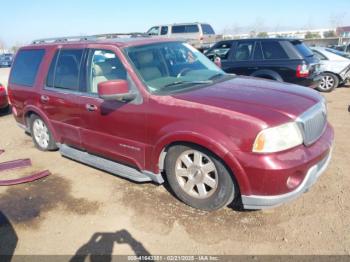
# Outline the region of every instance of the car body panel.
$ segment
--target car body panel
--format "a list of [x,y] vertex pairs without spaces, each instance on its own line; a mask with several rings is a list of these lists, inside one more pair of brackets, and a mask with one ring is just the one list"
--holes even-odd
[[349,59],[328,51],[327,50],[326,48],[314,47],[313,46],[312,50],[319,53],[324,57],[321,61],[321,71],[324,72],[330,72],[335,74],[339,76],[343,82],[350,78],[350,59]]
[[[250,76],[266,78],[276,80],[282,82],[292,83],[312,88],[316,88],[321,80],[319,68],[319,60],[313,56],[303,56],[291,42],[298,40],[284,39],[261,39],[256,39],[225,40],[219,42],[212,47],[205,53],[210,59],[214,59],[216,47],[220,46],[224,43],[231,43],[231,47],[227,49],[228,54],[222,54],[219,56],[226,56],[221,61],[222,68],[225,72],[234,74]],[[272,59],[265,59],[262,53],[261,53],[262,57],[257,57],[256,53],[263,52],[262,51],[262,43],[278,43],[283,49],[287,57],[286,58]],[[252,50],[248,59],[244,60],[235,60],[234,57],[238,49],[238,45],[245,43],[252,43]],[[297,67],[303,64],[307,64],[309,68],[309,75],[306,77],[297,77],[296,75]]]
[[[32,112],[38,114],[46,122],[58,144],[68,144],[81,150],[155,174],[160,174],[164,167],[164,158],[170,145],[178,143],[195,144],[209,150],[223,161],[237,181],[240,189],[240,193],[246,195],[272,195],[289,192],[293,189],[286,188],[286,178],[297,173],[301,178],[306,175],[308,168],[329,152],[333,141],[333,131],[329,124],[320,139],[308,147],[301,145],[286,151],[270,154],[257,154],[252,152],[252,147],[257,134],[263,129],[294,121],[305,111],[322,101],[322,97],[315,91],[295,85],[247,77],[237,77],[177,93],[158,95],[150,93],[130,62],[125,56],[124,48],[134,45],[167,42],[166,40],[146,39],[125,40],[113,40],[93,42],[33,45],[25,48],[45,49],[46,53],[42,62],[33,88],[23,87],[9,83],[9,96],[15,108],[14,116],[16,121],[28,128],[27,115]],[[45,86],[47,72],[57,48],[89,48],[106,49],[114,51],[120,59],[133,82],[141,100],[136,103],[132,102],[105,101],[97,96],[92,96],[85,93],[54,92]],[[96,105],[96,111],[90,112],[85,109],[87,104]],[[42,95],[49,96],[49,102],[44,104],[41,99]]]
[[6,89],[0,84],[0,109],[6,108],[8,105],[8,101]]

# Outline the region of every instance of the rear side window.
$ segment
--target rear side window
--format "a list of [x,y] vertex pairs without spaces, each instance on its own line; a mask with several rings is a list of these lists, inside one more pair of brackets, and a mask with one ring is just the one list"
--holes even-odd
[[26,86],[31,87],[34,85],[38,70],[45,53],[45,50],[41,49],[37,49],[35,50],[20,50],[17,55],[16,59],[13,66],[10,78],[10,83],[18,85]]
[[215,33],[212,27],[208,24],[202,24],[201,27],[202,27],[202,31],[204,35],[215,34]]
[[264,57],[264,59],[268,60],[281,59],[288,59],[288,55],[287,54],[282,47],[279,42],[275,41],[265,41],[267,42],[262,41],[261,43]]
[[238,42],[236,50],[234,56],[234,60],[239,61],[245,61],[250,59],[252,55],[253,51],[254,41],[241,41],[243,42]]
[[198,25],[178,25],[176,26],[172,26],[172,32],[173,34],[182,33],[198,33],[199,31]]
[[57,52],[54,58],[51,63],[49,71],[47,78],[47,86],[51,87],[71,90],[75,91],[79,90],[79,83],[80,69],[83,52],[84,50],[78,49],[70,50],[62,50]]
[[293,41],[292,43],[294,46],[299,52],[304,57],[309,57],[313,56],[313,53],[311,49],[302,42],[300,41]]

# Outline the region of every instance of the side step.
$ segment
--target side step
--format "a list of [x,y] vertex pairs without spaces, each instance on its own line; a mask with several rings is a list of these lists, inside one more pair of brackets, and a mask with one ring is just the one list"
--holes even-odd
[[60,144],[60,151],[61,155],[96,168],[103,170],[122,177],[138,182],[148,182],[153,181],[160,184],[164,182],[163,177],[159,174],[154,174],[148,171],[141,172],[131,167],[120,164],[104,158],[93,155],[88,153],[68,146],[64,144]]

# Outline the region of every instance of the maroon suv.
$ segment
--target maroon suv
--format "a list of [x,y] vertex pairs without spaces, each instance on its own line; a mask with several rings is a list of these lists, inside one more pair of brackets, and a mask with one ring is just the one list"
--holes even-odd
[[272,81],[226,74],[197,50],[185,43],[177,41],[141,38],[118,38],[114,39],[87,39],[76,41],[65,39],[58,41],[36,41],[32,45],[21,48],[16,56],[9,80],[9,95],[16,121],[31,134],[37,148],[44,151],[59,149],[62,155],[138,182],[152,181],[163,184],[165,176],[173,191],[183,202],[200,209],[213,210],[226,206],[236,199],[247,209],[258,209],[275,206],[295,198],[311,187],[326,168],[330,160],[333,140],[333,130],[327,121],[325,100],[316,92],[304,87]]

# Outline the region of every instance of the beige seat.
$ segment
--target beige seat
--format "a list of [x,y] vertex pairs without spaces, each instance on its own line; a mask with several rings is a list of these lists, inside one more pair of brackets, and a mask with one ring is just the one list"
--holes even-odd
[[91,91],[93,93],[98,93],[98,84],[105,81],[112,80],[113,80],[113,75],[111,74],[113,67],[111,64],[107,63],[102,63],[98,64],[94,64],[93,67],[93,75]]
[[146,51],[144,52],[139,52],[137,55],[138,66],[140,73],[145,81],[147,81],[155,79],[162,77],[162,73],[161,72],[157,66],[157,63],[154,58],[153,52]]

